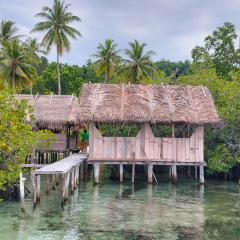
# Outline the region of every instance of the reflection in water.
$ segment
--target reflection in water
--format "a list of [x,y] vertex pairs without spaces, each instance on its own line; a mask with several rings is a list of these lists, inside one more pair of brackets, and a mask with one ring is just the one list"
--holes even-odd
[[[210,183],[206,186],[201,186],[193,181],[179,181],[177,185],[172,184],[169,182],[160,181],[158,185],[144,182],[137,182],[134,186],[130,183],[119,184],[115,182],[104,181],[99,185],[93,185],[91,180],[80,184],[79,189],[75,190],[73,194],[63,209],[61,209],[61,194],[60,187],[46,195],[44,189],[41,198],[41,203],[34,213],[32,210],[32,200],[31,196],[27,197],[25,203],[26,209],[25,213],[20,212],[20,202],[4,202],[0,203],[0,240],[19,239],[99,239],[103,240],[112,239],[122,240],[126,239],[131,240],[140,239],[165,239],[169,240],[186,239],[238,239],[240,230],[240,216],[239,185],[232,183]],[[44,184],[40,187],[45,188]]]

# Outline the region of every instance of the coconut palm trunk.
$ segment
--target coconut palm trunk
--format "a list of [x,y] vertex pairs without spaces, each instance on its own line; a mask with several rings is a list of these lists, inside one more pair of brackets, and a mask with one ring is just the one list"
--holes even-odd
[[108,79],[108,70],[106,70],[105,75],[105,83],[107,83]]
[[15,87],[15,83],[16,79],[15,81],[16,77],[15,70],[13,70],[13,77],[12,81],[13,79],[12,85],[13,83],[13,90]]
[[59,58],[59,53],[57,49],[57,74],[58,88],[58,95],[61,95],[61,86],[60,73]]

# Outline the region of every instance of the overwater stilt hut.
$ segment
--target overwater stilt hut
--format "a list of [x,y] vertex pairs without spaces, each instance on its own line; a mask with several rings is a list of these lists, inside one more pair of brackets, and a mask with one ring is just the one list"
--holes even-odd
[[[177,166],[194,166],[199,169],[200,182],[204,184],[204,167],[206,164],[204,160],[204,125],[209,124],[217,124],[219,119],[211,94],[207,87],[199,86],[155,85],[125,84],[84,84],[80,101],[79,115],[78,118],[81,124],[85,123],[89,124],[89,156],[88,163],[92,163],[94,167],[94,177],[95,183],[99,183],[99,164],[115,164],[119,165],[120,182],[123,180],[123,165],[132,165],[132,182],[134,182],[135,169],[135,165],[147,165],[148,179],[149,184],[153,181],[153,167],[156,165],[164,165],[169,166],[170,177],[173,181],[177,181]],[[97,127],[100,123],[129,124],[141,124],[141,131],[134,137],[110,137],[102,136]],[[162,124],[169,124],[173,129],[171,137],[155,137],[151,127]],[[179,138],[175,136],[174,126],[183,124],[193,128],[191,136]]]
[[[24,99],[33,107],[33,111],[35,120],[33,124],[33,129],[46,129],[52,131],[55,135],[55,141],[46,149],[35,149],[35,159],[30,159],[36,164],[48,164],[60,159],[64,157],[69,155],[72,150],[78,148],[78,131],[79,127],[77,123],[77,115],[79,107],[79,102],[77,97],[69,95],[38,95],[25,95],[21,94],[17,95],[18,99]],[[33,162],[29,162],[29,164],[33,164]]]

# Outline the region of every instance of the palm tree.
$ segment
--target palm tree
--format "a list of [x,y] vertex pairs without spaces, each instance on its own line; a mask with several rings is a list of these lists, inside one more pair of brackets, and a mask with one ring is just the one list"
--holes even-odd
[[33,67],[29,63],[29,57],[22,44],[18,39],[13,39],[12,41],[6,42],[5,43],[2,48],[1,52],[0,63],[0,78],[5,80],[5,84],[7,83],[14,88],[17,86],[30,86],[32,81],[31,75],[33,71]]
[[0,43],[3,44],[4,42],[12,40],[16,38],[20,37],[20,35],[16,35],[16,34],[18,30],[18,28],[16,27],[14,22],[7,20],[2,20],[0,24]]
[[123,70],[128,78],[130,80],[135,83],[140,83],[145,77],[150,79],[154,69],[153,61],[152,63],[151,57],[156,53],[153,51],[149,51],[145,52],[144,49],[147,45],[144,43],[139,43],[136,39],[134,42],[130,42],[129,45],[130,45],[130,49],[125,49],[125,54],[127,55],[127,59],[125,59],[126,65]]
[[103,73],[105,73],[105,83],[111,78],[115,69],[119,58],[118,53],[120,51],[116,50],[117,44],[111,39],[107,39],[104,44],[100,43],[97,48],[97,52],[94,56],[96,57],[97,61],[95,62],[96,64],[96,71],[97,75],[99,75]]
[[37,23],[33,28],[32,32],[46,32],[42,40],[42,45],[46,47],[46,53],[49,53],[53,44],[56,46],[57,56],[57,69],[58,91],[59,96],[61,93],[60,70],[59,65],[59,58],[65,50],[69,52],[71,45],[68,37],[75,39],[77,39],[77,36],[81,36],[81,33],[77,30],[69,25],[71,23],[75,21],[81,21],[79,17],[75,16],[70,12],[68,12],[68,7],[69,9],[70,4],[66,4],[65,1],[58,0],[54,0],[52,8],[46,6],[42,8],[42,11],[35,15],[44,19],[44,21]]

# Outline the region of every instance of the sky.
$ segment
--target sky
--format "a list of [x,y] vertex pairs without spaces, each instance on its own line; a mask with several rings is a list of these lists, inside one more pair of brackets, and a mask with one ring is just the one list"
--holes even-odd
[[[81,18],[81,22],[73,25],[81,32],[82,37],[77,40],[71,40],[72,47],[70,52],[63,55],[60,61],[64,63],[83,65],[89,58],[93,59],[92,55],[96,52],[96,48],[99,42],[103,42],[108,38],[115,40],[121,50],[128,47],[128,43],[136,39],[147,44],[147,50],[154,50],[156,53],[153,60],[168,59],[174,61],[183,61],[191,58],[191,50],[194,46],[203,44],[204,38],[216,28],[221,25],[226,21],[232,22],[240,32],[240,0],[67,0],[71,4],[70,9],[73,13]],[[40,11],[43,6],[52,6],[52,0],[0,0],[0,19],[8,19],[16,22],[20,33],[28,36],[35,23],[42,19],[36,18],[35,14]],[[53,48],[51,52],[47,57],[51,61],[55,61],[56,54]],[[40,40],[43,34],[30,34]]]

